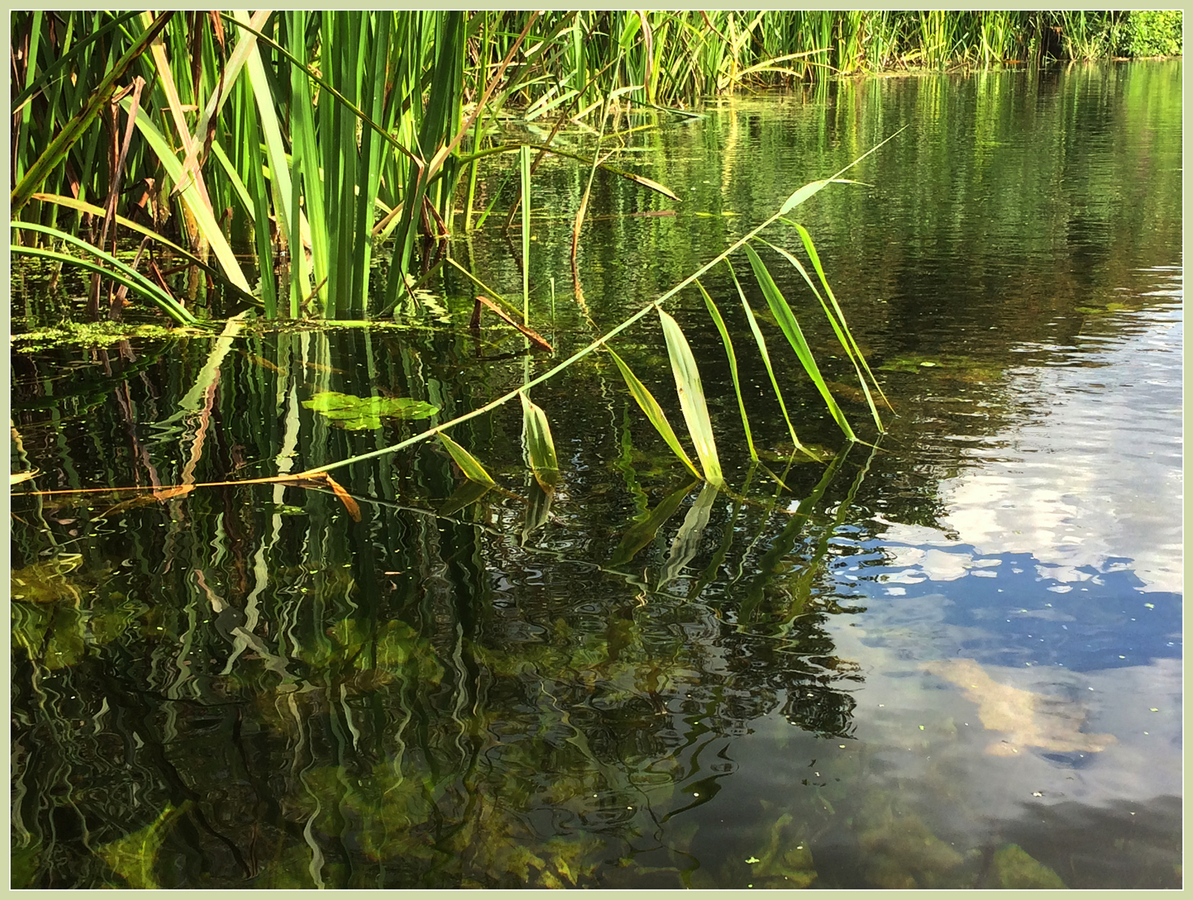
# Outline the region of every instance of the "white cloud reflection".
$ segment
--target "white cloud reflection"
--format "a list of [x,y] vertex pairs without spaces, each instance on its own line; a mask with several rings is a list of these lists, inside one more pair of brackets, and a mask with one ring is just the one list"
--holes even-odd
[[[1126,334],[1073,356],[1078,365],[1026,369],[1011,376],[1011,387],[1028,405],[1044,412],[989,439],[1006,447],[998,459],[983,458],[941,485],[941,497],[949,511],[943,526],[955,531],[961,541],[989,554],[1028,553],[1048,566],[1047,577],[1060,582],[1077,582],[1090,577],[1077,567],[1107,568],[1110,559],[1126,559],[1147,590],[1181,592],[1183,583],[1181,392],[1182,310],[1177,306],[1129,314]],[[968,564],[954,554],[930,555],[922,562],[934,580],[950,580]],[[888,537],[901,541],[902,534],[888,532]]]

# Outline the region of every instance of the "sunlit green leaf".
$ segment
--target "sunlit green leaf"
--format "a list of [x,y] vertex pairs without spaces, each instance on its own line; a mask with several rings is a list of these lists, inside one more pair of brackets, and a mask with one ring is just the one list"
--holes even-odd
[[890,404],[877,382],[849,329],[843,312],[825,275],[810,235],[801,224],[790,222],[797,230],[818,274],[828,300],[823,296],[798,258],[782,247],[766,242],[789,261],[800,273],[817,298],[846,355],[853,364],[870,410],[880,433],[884,429],[870,390],[870,383],[890,409]]
[[496,485],[494,481],[481,464],[474,456],[445,434],[441,432],[436,435],[468,480],[492,487]]
[[649,419],[672,450],[698,478],[703,477],[684,450],[668,421],[665,414],[651,393],[634,374],[624,362],[610,347],[606,349],[617,365],[632,395]]
[[333,391],[324,391],[316,394],[312,399],[302,402],[302,406],[313,410],[327,418],[338,427],[350,430],[367,430],[381,427],[381,418],[421,419],[430,417],[439,411],[437,406],[410,398],[358,397]]
[[544,491],[552,491],[559,479],[559,470],[555,447],[547,418],[545,412],[523,393],[520,394],[524,413],[524,438],[532,472]]
[[736,356],[731,338],[721,313],[713,300],[701,283],[697,280],[696,285],[700,291],[710,315],[720,334],[730,366],[730,371],[751,458],[757,462],[759,458],[754,444],[741,389],[740,380]]
[[715,486],[724,482],[716,450],[712,424],[694,355],[678,323],[660,308],[658,312],[662,325],[682,410],[706,479]]
[[805,370],[819,391],[835,421],[849,440],[857,439],[828,388],[794,314],[766,267],[752,247],[747,244],[744,248],[773,315],[795,352]]
[[796,190],[783,205],[780,210],[780,215],[785,215],[798,206],[805,202],[829,184],[838,183],[861,183],[848,179],[828,179],[811,182]]

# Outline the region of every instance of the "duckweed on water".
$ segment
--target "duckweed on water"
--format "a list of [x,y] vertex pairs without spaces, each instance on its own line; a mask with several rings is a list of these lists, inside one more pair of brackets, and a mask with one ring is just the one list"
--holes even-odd
[[127,340],[162,340],[184,336],[195,336],[205,334],[201,329],[174,327],[149,324],[137,324],[113,321],[66,323],[19,334],[10,335],[13,351],[28,354],[59,347],[106,347]]

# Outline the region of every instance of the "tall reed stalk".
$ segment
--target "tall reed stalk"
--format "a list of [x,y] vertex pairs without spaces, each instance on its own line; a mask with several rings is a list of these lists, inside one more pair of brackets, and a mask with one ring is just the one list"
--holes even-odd
[[[619,103],[676,110],[698,104],[711,95],[892,66],[996,65],[1012,58],[1036,61],[1048,52],[1086,58],[1109,54],[1128,44],[1125,14],[1078,11],[1024,14],[1007,11],[508,11],[414,10],[142,13],[25,10],[12,13],[11,215],[109,248],[130,221],[187,249],[236,303],[253,294],[268,316],[366,317],[414,303],[411,284],[444,259],[454,229],[462,176],[469,188],[464,228],[471,222],[480,156],[518,150],[501,139],[499,116],[519,108],[527,118],[590,119],[609,96]],[[193,282],[179,302],[193,307],[206,301]],[[255,250],[248,265],[230,249],[246,242]],[[56,234],[21,231],[17,240],[40,242]],[[134,295],[159,303],[133,280],[123,286]],[[116,206],[100,217],[88,210]]]

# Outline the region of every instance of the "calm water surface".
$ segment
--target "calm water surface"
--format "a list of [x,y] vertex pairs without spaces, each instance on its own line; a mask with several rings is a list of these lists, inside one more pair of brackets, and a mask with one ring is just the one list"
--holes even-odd
[[[571,220],[588,173],[552,160],[535,172],[531,313],[558,353],[530,359],[495,325],[477,346],[466,330],[472,287],[449,279],[437,286],[444,314],[398,319],[403,328],[245,333],[225,349],[214,390],[193,392],[217,345],[200,338],[13,354],[13,468],[42,473],[13,492],[13,887],[257,887],[1180,887],[1182,786],[1181,71],[1178,62],[834,84],[826,91],[712,104],[698,122],[665,122],[626,137],[617,162],[676,190],[680,204],[600,176],[574,273],[568,259]],[[731,495],[691,485],[605,360],[594,356],[532,392],[552,422],[563,478],[549,505],[521,462],[521,410],[511,405],[452,430],[502,484],[476,501],[439,446],[423,445],[332,472],[359,505],[359,522],[330,490],[264,485],[203,488],[173,499],[28,494],[28,490],[235,481],[303,470],[390,445],[427,425],[387,419],[380,429],[340,430],[301,403],[321,390],[428,400],[444,421],[515,387],[659,295],[775,211],[798,185],[831,174],[904,125],[900,136],[798,212],[894,410],[879,438],[800,276],[762,249],[863,443],[847,448],[769,322],[763,322],[801,441],[838,453],[826,464],[790,463],[790,441],[724,266],[702,279],[734,331],[755,444],[788,491],[750,463],[723,351],[696,292],[669,302],[701,361]],[[456,241],[453,253],[496,289],[516,296],[521,279],[511,241],[490,226]],[[659,327],[644,323],[614,345],[677,420]],[[752,305],[762,308],[745,259],[733,259]],[[797,251],[795,233],[777,225],[770,239]]]

